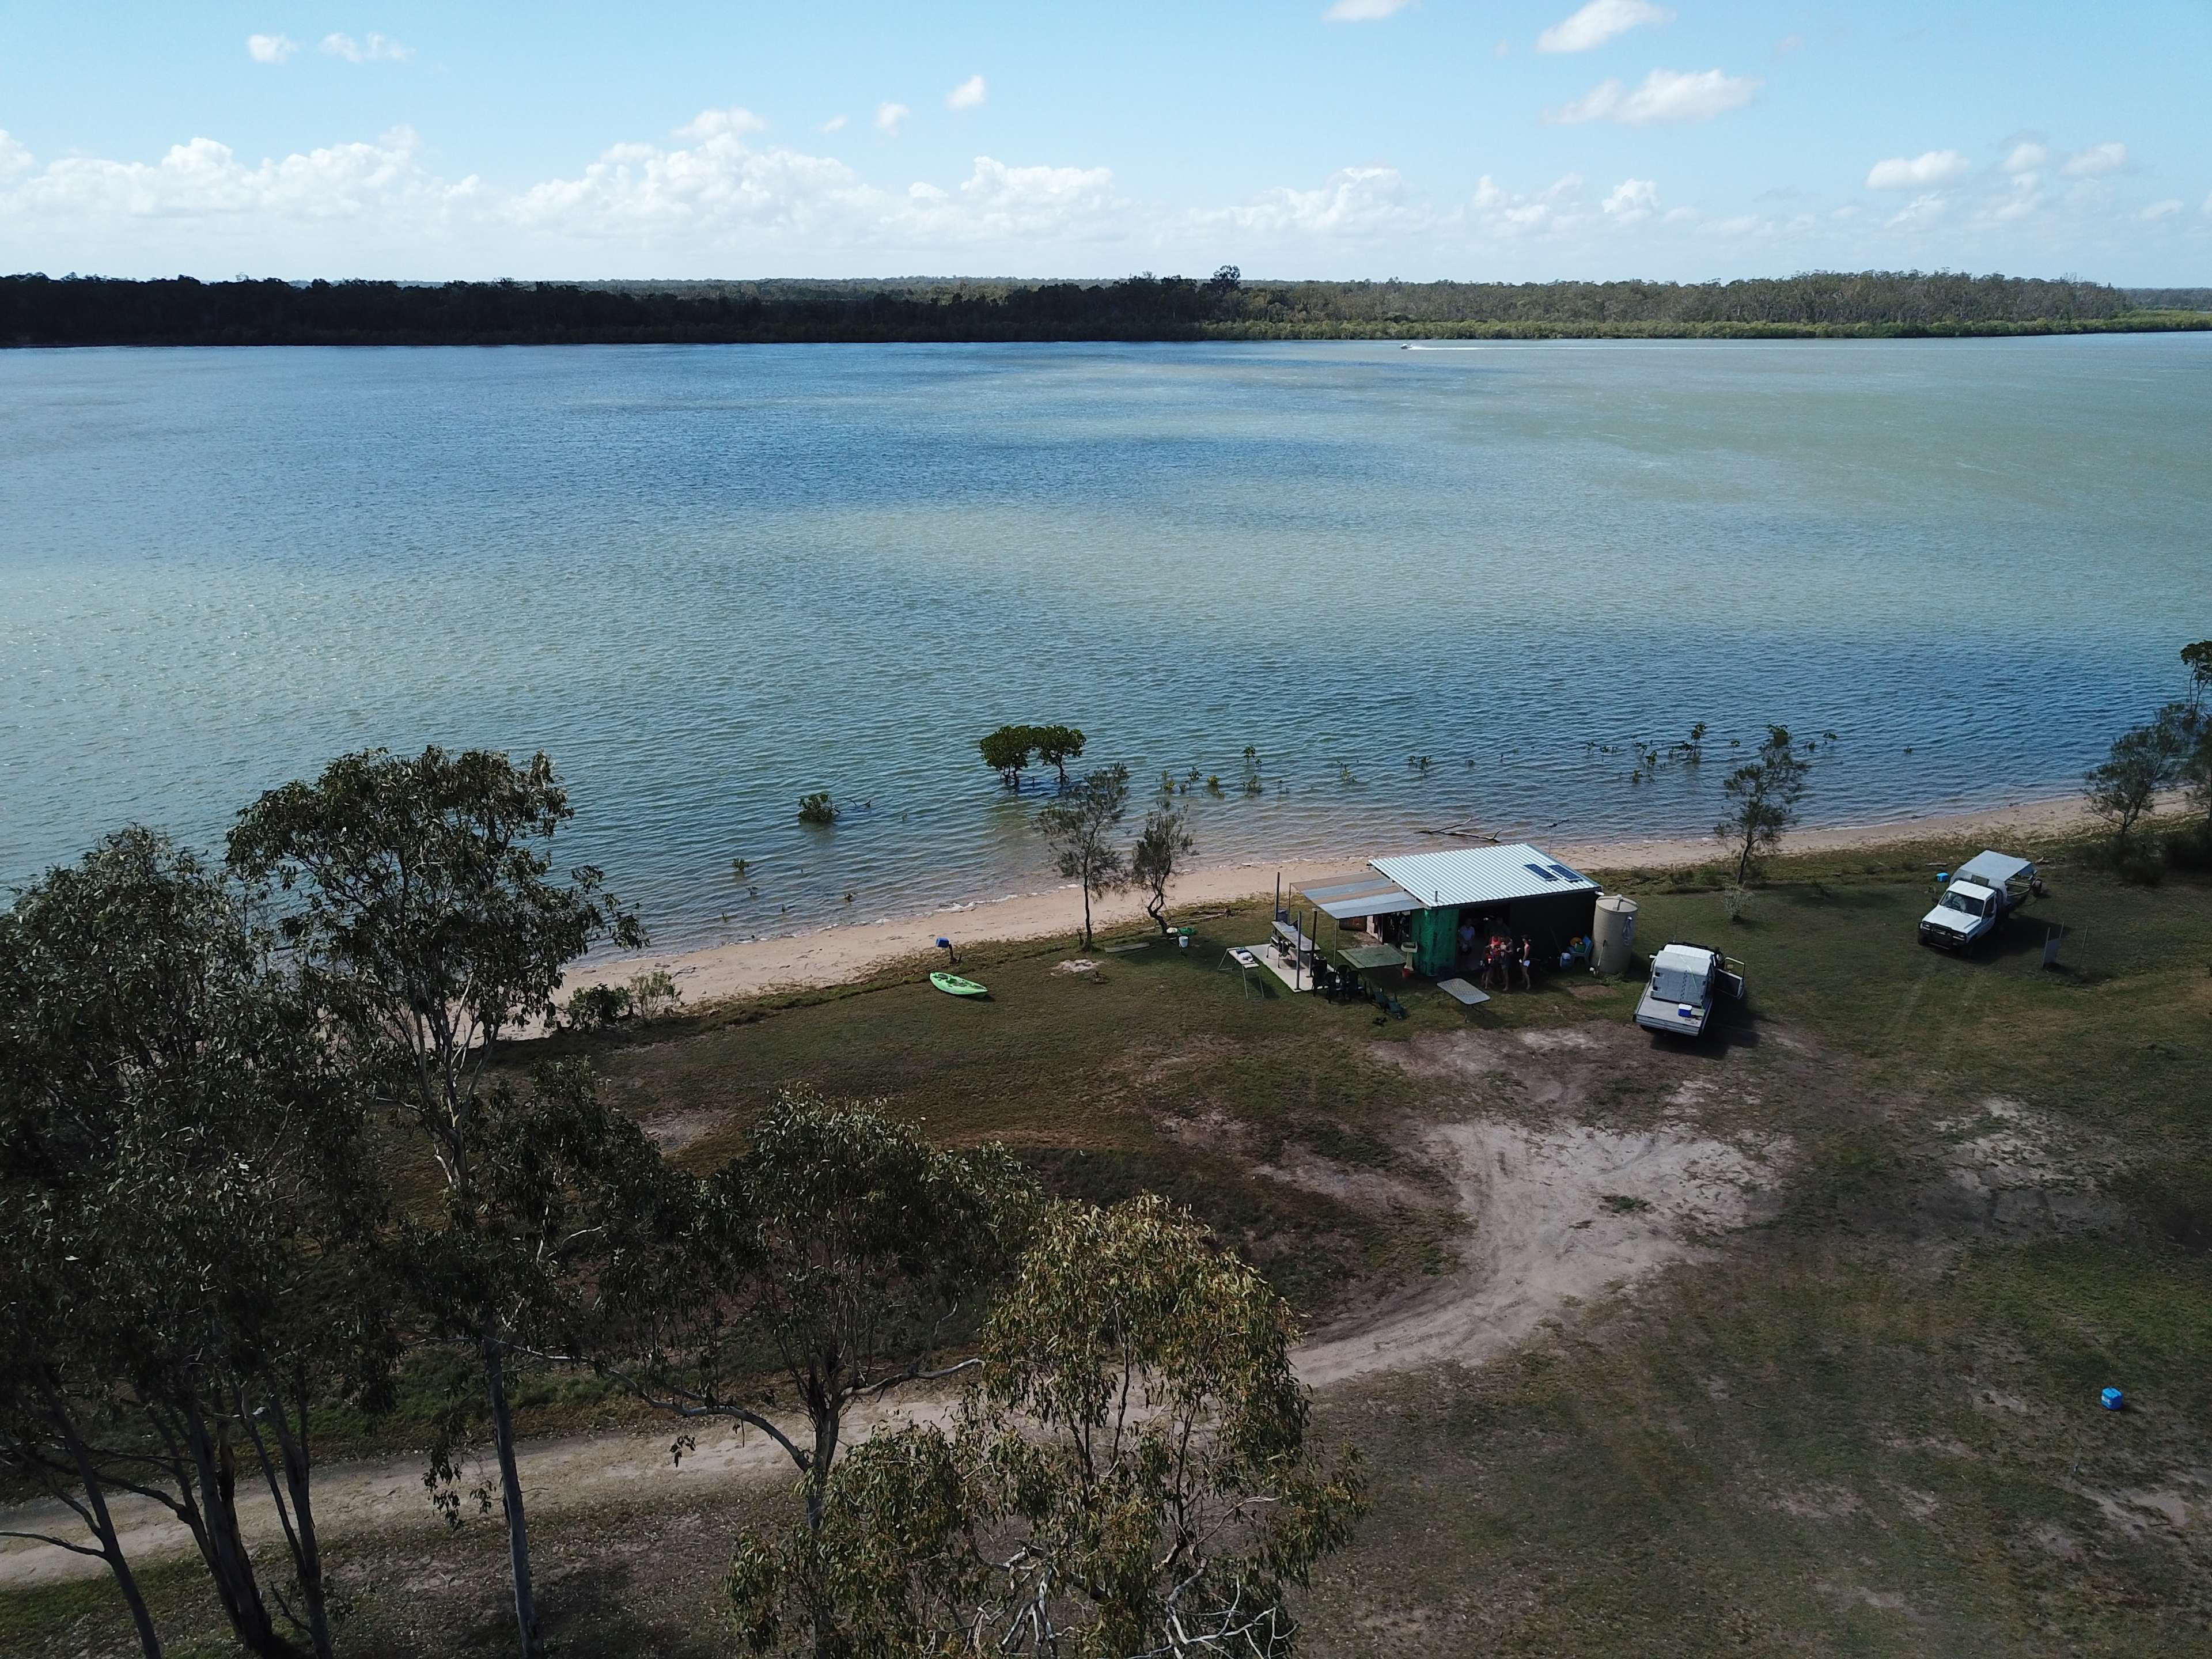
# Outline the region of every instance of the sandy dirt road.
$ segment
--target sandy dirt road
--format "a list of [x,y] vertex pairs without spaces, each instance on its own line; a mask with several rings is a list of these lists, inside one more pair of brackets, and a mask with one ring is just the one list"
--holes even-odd
[[[1622,1135],[1563,1121],[1543,1127],[1482,1117],[1432,1130],[1433,1149],[1453,1175],[1468,1227],[1456,1267],[1297,1352],[1298,1372],[1320,1390],[1377,1372],[1449,1362],[1478,1364],[1511,1346],[1574,1303],[1626,1289],[1671,1263],[1695,1259],[1714,1237],[1745,1222],[1770,1177],[1761,1155],[1676,1128]],[[679,1465],[669,1455],[674,1426],[656,1433],[615,1433],[527,1443],[520,1468],[532,1513],[550,1513],[738,1479],[787,1482],[797,1478],[788,1457],[765,1435],[704,1429]],[[313,1490],[319,1528],[326,1538],[417,1526],[432,1534],[443,1527],[430,1503],[420,1456],[319,1468]],[[105,1564],[33,1540],[0,1538],[0,1588],[100,1575]],[[131,1559],[141,1562],[191,1550],[190,1534],[166,1510],[127,1498],[114,1505]],[[941,1397],[896,1401],[854,1413],[848,1439],[903,1423],[944,1419],[950,1403]],[[0,1509],[0,1528],[81,1537],[76,1518],[58,1503]],[[276,1539],[278,1522],[259,1488],[240,1513],[250,1539]]]

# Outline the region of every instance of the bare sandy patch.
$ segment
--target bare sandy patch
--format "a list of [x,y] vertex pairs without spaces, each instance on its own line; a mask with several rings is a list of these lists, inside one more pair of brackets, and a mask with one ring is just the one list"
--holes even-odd
[[1432,1130],[1431,1144],[1453,1173],[1461,1209],[1472,1228],[1456,1270],[1419,1289],[1363,1328],[1305,1346],[1297,1355],[1298,1373],[1310,1386],[1321,1388],[1375,1371],[1449,1361],[1473,1364],[1491,1358],[1576,1304],[1630,1286],[1670,1264],[1701,1256],[1715,1237],[1744,1224],[1770,1179],[1767,1156],[1678,1129],[1623,1134],[1568,1123],[1537,1128],[1486,1118]]

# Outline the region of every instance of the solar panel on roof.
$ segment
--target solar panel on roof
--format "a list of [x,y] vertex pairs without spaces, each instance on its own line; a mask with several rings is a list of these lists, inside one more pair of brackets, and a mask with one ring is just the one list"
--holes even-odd
[[1574,881],[1581,878],[1577,872],[1562,865],[1554,863],[1550,867],[1559,877]]
[[1528,862],[1523,866],[1547,883],[1554,882],[1558,878],[1552,872],[1542,866],[1534,862]]

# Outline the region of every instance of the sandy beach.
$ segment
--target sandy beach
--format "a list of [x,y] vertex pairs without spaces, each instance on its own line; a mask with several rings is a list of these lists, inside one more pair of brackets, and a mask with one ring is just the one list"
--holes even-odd
[[[585,984],[625,982],[639,973],[660,969],[673,975],[688,1006],[854,981],[897,960],[932,951],[939,938],[951,939],[956,950],[988,941],[1016,941],[1076,935],[1081,914],[1079,895],[1071,884],[909,915],[690,950],[587,960],[564,982],[562,994]],[[2078,830],[2089,821],[2078,796],[2033,800],[1990,810],[1794,830],[1784,842],[1788,852],[1819,852],[1924,840],[1957,841],[1963,854],[1989,844],[2036,841]],[[1407,846],[1348,851],[1340,858],[1282,862],[1252,860],[1200,867],[1177,880],[1170,897],[1176,908],[1228,906],[1270,898],[1279,874],[1283,888],[1358,872],[1370,855],[1474,843],[1425,840]],[[1545,849],[1581,868],[1614,872],[1676,868],[1714,860],[1723,850],[1711,838],[1548,842]],[[1139,896],[1121,892],[1093,903],[1094,926],[1102,932],[1146,921]]]

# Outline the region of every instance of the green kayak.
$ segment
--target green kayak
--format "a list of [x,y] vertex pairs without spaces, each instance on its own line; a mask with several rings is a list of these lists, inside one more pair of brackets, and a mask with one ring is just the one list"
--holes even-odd
[[988,995],[988,988],[983,985],[948,972],[936,971],[930,975],[930,981],[937,989],[952,995],[964,997],[976,997]]

